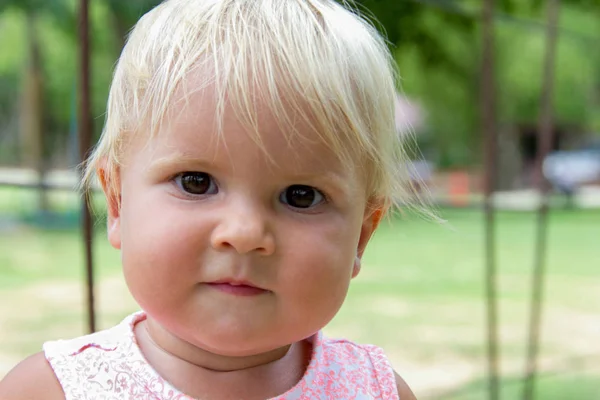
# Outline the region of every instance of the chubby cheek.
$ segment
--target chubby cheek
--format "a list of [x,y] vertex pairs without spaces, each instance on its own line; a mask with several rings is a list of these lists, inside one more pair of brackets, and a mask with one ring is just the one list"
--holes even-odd
[[294,301],[294,308],[301,307],[300,313],[314,313],[315,317],[320,319],[319,324],[326,324],[337,312],[345,299],[351,279],[357,244],[360,233],[360,223],[356,222],[332,220],[327,223],[320,222],[317,230],[314,226],[309,229],[291,229],[286,241],[287,255],[295,268],[283,269],[279,272],[285,279],[290,301]]
[[140,199],[133,198],[128,199],[124,196],[122,206],[121,222],[122,248],[122,260],[125,277],[133,294],[140,303],[145,303],[144,299],[137,298],[149,296],[156,298],[171,297],[177,293],[184,295],[186,289],[186,281],[189,288],[197,281],[197,262],[200,246],[193,242],[199,241],[199,233],[193,231],[192,227],[199,225],[192,222],[190,218],[182,218],[182,210],[170,206],[159,196],[153,199],[151,195]]

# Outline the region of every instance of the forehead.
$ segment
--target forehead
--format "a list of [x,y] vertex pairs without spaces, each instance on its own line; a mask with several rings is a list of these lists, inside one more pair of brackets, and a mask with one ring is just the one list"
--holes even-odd
[[226,98],[223,103],[213,85],[195,91],[188,83],[186,93],[180,89],[175,101],[170,107],[155,135],[149,138],[140,135],[138,144],[145,143],[154,159],[164,157],[186,159],[202,159],[222,163],[227,160],[234,165],[242,156],[247,163],[258,166],[266,171],[281,170],[297,174],[315,174],[328,170],[347,176],[356,174],[356,164],[348,165],[328,141],[324,134],[318,130],[318,123],[299,114],[294,109],[285,105],[286,100],[281,100],[281,110],[275,110],[265,102],[257,98],[248,109],[242,110]]

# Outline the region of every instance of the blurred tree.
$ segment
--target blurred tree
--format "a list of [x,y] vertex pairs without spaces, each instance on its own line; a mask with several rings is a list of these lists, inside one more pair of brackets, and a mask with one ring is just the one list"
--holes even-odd
[[[480,162],[480,134],[477,125],[479,104],[478,100],[480,41],[478,15],[482,0],[354,0],[359,8],[368,8],[382,31],[386,32],[401,72],[401,90],[419,103],[427,114],[425,131],[416,137],[426,145],[426,154],[443,167],[469,166]],[[19,22],[23,35],[15,40],[3,41],[3,50],[0,54],[0,74],[7,76],[25,75],[22,62],[25,43],[25,10],[35,10],[35,21],[42,74],[44,128],[52,143],[66,143],[74,113],[76,64],[75,0],[0,0],[0,12],[9,8],[23,17]],[[541,65],[543,50],[543,1],[498,0],[496,25],[497,31],[499,96],[498,101],[500,125],[509,127],[537,120]],[[577,40],[565,33],[560,39],[557,61],[556,107],[558,117],[562,120],[584,126],[600,125],[600,119],[592,109],[600,100],[600,59],[590,42]],[[92,74],[93,116],[103,116],[114,63],[127,33],[140,16],[157,4],[160,0],[96,0],[91,2],[92,42]],[[563,0],[565,10],[562,25],[593,37],[600,29],[598,15],[600,4],[595,0]],[[95,123],[95,134],[99,133],[102,123]],[[0,101],[12,101],[2,93]],[[69,159],[61,153],[60,162]]]
[[105,0],[105,1],[112,16],[113,24],[119,45],[119,49],[122,48],[125,43],[126,37],[129,31],[142,15],[160,3],[161,3],[161,0],[130,0],[126,1],[120,0]]
[[[49,164],[53,152],[60,151],[59,159],[70,163],[77,162],[75,155],[76,143],[56,148],[66,143],[70,134],[70,143],[76,140],[74,129],[75,120],[77,57],[77,33],[76,24],[77,0],[0,0],[0,17],[3,21],[3,28],[8,25],[11,40],[5,40],[0,58],[0,72],[7,76],[13,76],[18,73],[21,82],[20,125],[19,133],[20,143],[20,159],[23,164],[38,169],[42,175],[44,166]],[[126,33],[141,15],[160,2],[159,0],[99,0],[91,3],[93,91],[93,115],[98,116],[103,115],[113,64],[122,47]],[[1,108],[8,108],[15,98],[0,96]],[[114,22],[115,29],[106,29],[106,20]],[[9,107],[16,111],[17,107]]]
[[20,122],[19,126],[22,162],[27,166],[36,170],[40,184],[38,203],[38,209],[42,212],[50,211],[46,191],[43,185],[47,166],[46,159],[46,138],[44,134],[43,122],[45,118],[44,113],[44,89],[42,59],[40,48],[40,35],[38,31],[38,18],[41,13],[50,13],[62,20],[69,18],[69,12],[63,0],[0,0],[0,12],[13,8],[21,11],[25,16],[25,31],[27,53],[22,82],[20,116]]
[[454,35],[472,35],[475,21],[466,14],[452,12],[457,6],[455,0],[437,1],[432,2],[438,7],[429,6],[430,1],[400,0],[356,0],[359,10],[364,10],[367,17],[372,17],[373,21],[387,38],[394,50],[397,51],[417,45],[419,57],[423,60],[423,64],[429,68],[442,68],[464,78],[466,73],[465,67],[452,51],[445,44],[446,37],[444,32],[452,31]]
[[[481,0],[357,0],[358,8],[367,7],[379,23],[381,30],[385,32],[396,55],[402,77],[401,90],[420,102],[427,113],[427,128],[417,139],[436,151],[431,157],[443,167],[468,166],[481,161],[481,137],[476,123],[479,112],[478,96],[480,44],[479,37]],[[506,161],[507,165],[519,165],[514,158],[519,156],[519,136],[510,132],[517,130],[519,126],[535,126],[538,117],[543,52],[544,12],[544,1],[501,0],[497,2],[496,19],[498,57],[497,76],[499,85],[498,100],[499,122],[504,130],[501,139],[514,152]],[[590,47],[600,28],[599,20],[600,4],[597,0],[563,0],[562,33],[557,57],[556,96],[557,121],[565,127],[574,128],[600,124],[600,118],[594,118],[593,105],[600,102],[600,73],[600,58],[597,51],[590,51]]]
[[473,143],[478,140],[477,115],[478,84],[479,80],[478,44],[479,40],[477,14],[465,10],[465,2],[452,0],[359,0],[359,8],[367,8],[376,21],[376,25],[387,36],[398,63],[402,80],[400,90],[419,103],[426,116],[425,130],[416,137],[426,157],[445,167],[464,166],[474,162]]

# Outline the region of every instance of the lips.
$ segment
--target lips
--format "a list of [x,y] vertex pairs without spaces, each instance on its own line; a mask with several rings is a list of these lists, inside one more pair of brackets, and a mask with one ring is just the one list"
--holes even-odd
[[268,292],[267,290],[256,286],[249,282],[236,280],[224,279],[212,282],[208,282],[207,285],[212,288],[221,292],[226,293],[232,295],[246,297],[253,296],[257,296]]

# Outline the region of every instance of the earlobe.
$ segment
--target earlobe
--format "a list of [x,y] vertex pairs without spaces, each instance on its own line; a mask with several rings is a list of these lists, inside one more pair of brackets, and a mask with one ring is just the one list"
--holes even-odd
[[368,243],[374,232],[378,226],[384,214],[384,210],[381,208],[376,208],[368,213],[364,218],[358,243],[356,256],[354,262],[352,276],[353,279],[358,275],[361,269],[362,257]]
[[357,256],[356,255],[354,262],[352,274],[352,278],[356,278],[360,272],[361,268],[361,257]]
[[115,249],[121,249],[120,225],[120,218],[111,218],[109,215],[107,223],[107,234],[109,242]]

